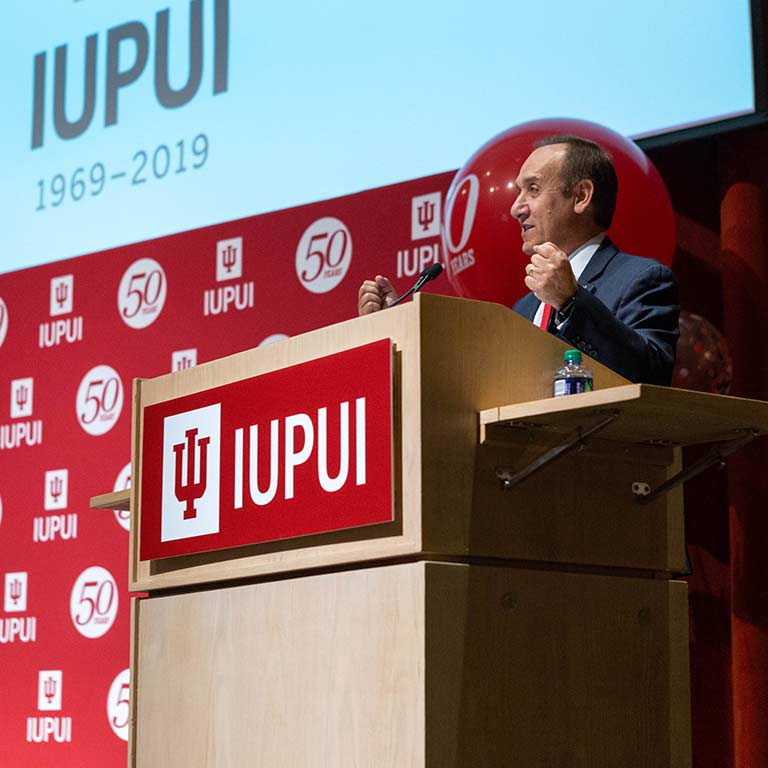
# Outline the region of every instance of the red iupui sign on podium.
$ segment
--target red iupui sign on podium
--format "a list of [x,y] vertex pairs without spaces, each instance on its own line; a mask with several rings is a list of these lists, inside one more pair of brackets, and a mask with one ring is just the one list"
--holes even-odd
[[208,551],[388,522],[393,519],[392,424],[392,343],[386,339],[301,364],[146,407],[144,411],[142,466],[142,517],[140,557],[144,560]]

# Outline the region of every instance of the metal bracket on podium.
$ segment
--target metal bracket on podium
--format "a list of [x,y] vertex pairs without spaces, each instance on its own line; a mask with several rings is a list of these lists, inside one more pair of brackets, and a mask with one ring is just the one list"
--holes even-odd
[[[581,426],[573,433],[566,438],[564,442],[546,451],[523,468],[516,471],[512,467],[504,466],[496,467],[495,473],[504,490],[509,490],[540,469],[569,452],[583,448],[588,439],[605,428],[617,419],[620,414],[619,410],[601,411],[600,416],[591,426],[585,427]],[[514,421],[511,426],[515,426]]]
[[712,466],[717,465],[721,468],[725,466],[725,458],[747,444],[760,435],[759,431],[755,429],[739,430],[739,436],[731,440],[716,445],[703,457],[686,469],[681,471],[654,489],[649,489],[644,483],[637,483],[633,485],[633,492],[636,496],[637,503],[645,505],[650,503],[662,494],[683,483],[697,476]]

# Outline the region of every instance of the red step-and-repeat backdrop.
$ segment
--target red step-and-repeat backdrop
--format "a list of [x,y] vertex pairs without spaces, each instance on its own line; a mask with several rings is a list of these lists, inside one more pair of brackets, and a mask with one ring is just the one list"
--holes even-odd
[[[440,220],[443,200],[454,173],[445,173],[336,199],[218,225],[0,276],[0,559],[4,593],[0,613],[0,764],[12,766],[124,766],[128,725],[129,594],[127,590],[128,513],[89,510],[90,496],[127,487],[130,481],[131,380],[136,377],[153,377],[354,317],[360,281],[377,273],[389,275],[399,291],[410,286],[424,267],[441,259]],[[452,295],[445,276],[426,289]]]

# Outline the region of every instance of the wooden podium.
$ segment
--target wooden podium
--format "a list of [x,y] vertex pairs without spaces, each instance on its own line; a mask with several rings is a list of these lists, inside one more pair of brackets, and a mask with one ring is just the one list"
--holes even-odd
[[[686,569],[681,486],[654,493],[679,470],[681,444],[737,441],[768,429],[765,404],[629,383],[594,362],[595,392],[551,399],[551,372],[560,365],[566,345],[498,305],[420,294],[412,303],[155,379],[135,382],[132,491],[95,497],[95,507],[131,506],[130,589],[149,595],[132,603],[130,765],[142,768],[352,766],[361,767],[681,767],[691,765],[686,584],[674,576]],[[140,560],[143,408],[382,339],[393,341],[394,520],[374,525],[216,551],[150,560]]]

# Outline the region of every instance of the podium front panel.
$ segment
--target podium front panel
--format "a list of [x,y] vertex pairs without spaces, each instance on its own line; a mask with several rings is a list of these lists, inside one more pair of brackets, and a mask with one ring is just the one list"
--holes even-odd
[[440,563],[420,562],[353,570],[140,600],[136,618],[137,654],[134,667],[134,719],[137,768],[202,768],[206,766],[375,766],[379,768],[502,768],[553,765],[687,768],[690,763],[690,725],[687,661],[687,606],[684,582]]

